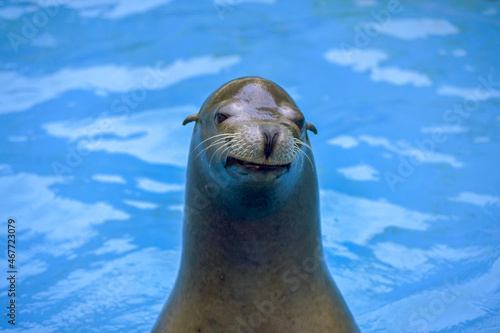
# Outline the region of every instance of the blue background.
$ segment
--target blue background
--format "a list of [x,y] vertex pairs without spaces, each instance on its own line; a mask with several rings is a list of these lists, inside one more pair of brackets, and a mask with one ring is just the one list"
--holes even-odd
[[[286,89],[319,133],[311,138],[320,183],[323,243],[330,270],[363,332],[500,332],[500,181],[498,176],[500,109],[500,3],[493,1],[301,1],[262,0],[174,1],[162,0],[48,1],[3,2],[0,7],[0,194],[0,245],[1,332],[146,332],[151,329],[176,277],[180,254],[185,171],[192,126],[181,127],[183,118],[197,112],[205,98],[220,85],[239,76],[255,75],[271,79]],[[7,324],[7,218],[16,218],[17,315],[15,327]]]

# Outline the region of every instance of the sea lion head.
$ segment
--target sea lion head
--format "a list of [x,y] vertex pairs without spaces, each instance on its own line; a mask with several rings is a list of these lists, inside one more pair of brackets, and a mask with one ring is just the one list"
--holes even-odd
[[207,158],[209,166],[238,181],[263,184],[275,182],[293,172],[297,168],[308,162],[313,169],[312,155],[307,134],[307,129],[317,134],[315,126],[305,121],[304,116],[292,99],[281,87],[271,81],[257,77],[245,77],[228,82],[207,98],[198,114],[187,117],[183,124],[195,121],[192,152],[194,159]]

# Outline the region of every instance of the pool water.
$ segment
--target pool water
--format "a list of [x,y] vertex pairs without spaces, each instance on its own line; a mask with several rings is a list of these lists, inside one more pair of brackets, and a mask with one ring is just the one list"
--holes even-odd
[[[0,215],[2,332],[150,332],[172,286],[179,267],[186,164],[192,125],[182,127],[183,118],[197,112],[205,98],[223,82],[252,74],[273,80],[288,91],[319,134],[311,137],[320,186],[323,243],[330,271],[363,332],[500,332],[500,130],[500,1],[454,1],[366,0],[344,1],[220,0],[212,1],[126,0],[84,1],[49,0],[0,2],[0,24],[4,36],[0,41]],[[15,298],[9,297],[7,238],[9,218],[15,221]],[[14,298],[16,306],[15,325],[9,324],[6,308]]]

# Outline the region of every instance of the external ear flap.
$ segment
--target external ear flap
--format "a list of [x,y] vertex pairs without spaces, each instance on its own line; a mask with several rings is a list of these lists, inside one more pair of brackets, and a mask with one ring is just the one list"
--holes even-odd
[[315,126],[312,124],[308,122],[306,122],[306,130],[308,130],[312,131],[315,135],[317,134],[317,130]]
[[194,114],[189,116],[183,121],[183,126],[191,122],[199,120],[198,119],[198,114]]

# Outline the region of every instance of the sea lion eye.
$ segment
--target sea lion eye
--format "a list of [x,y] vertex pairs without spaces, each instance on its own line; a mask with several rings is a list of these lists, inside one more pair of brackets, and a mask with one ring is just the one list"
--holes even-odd
[[305,120],[304,118],[300,118],[300,119],[294,121],[298,128],[302,131],[304,128]]
[[216,124],[219,124],[225,121],[228,117],[228,116],[222,113],[217,113],[215,119]]

